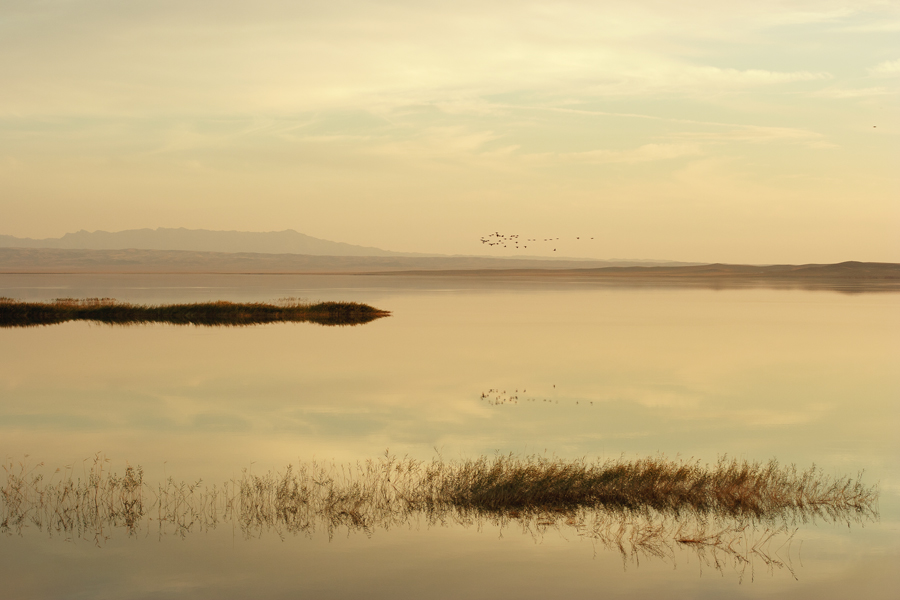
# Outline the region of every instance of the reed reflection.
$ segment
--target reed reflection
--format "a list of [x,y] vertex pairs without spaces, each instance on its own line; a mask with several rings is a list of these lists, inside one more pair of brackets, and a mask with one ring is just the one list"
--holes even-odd
[[618,552],[624,560],[639,564],[642,559],[672,560],[685,549],[713,568],[753,569],[756,563],[793,572],[789,556],[791,542],[799,526],[818,522],[856,524],[877,520],[877,488],[864,485],[859,478],[833,478],[814,468],[800,472],[793,466],[722,459],[713,466],[658,457],[600,462],[568,461],[537,456],[503,456],[455,461],[420,461],[386,455],[350,466],[310,462],[257,476],[246,469],[241,476],[219,485],[169,480],[154,485],[145,481],[141,467],[127,467],[121,476],[108,470],[108,460],[98,454],[79,477],[70,466],[45,477],[42,465],[5,463],[6,482],[1,490],[0,533],[24,535],[29,528],[65,539],[88,539],[100,546],[118,530],[131,536],[200,534],[223,525],[236,526],[247,539],[269,533],[282,537],[362,533],[368,536],[397,527],[434,526],[484,527],[487,523],[538,537],[552,530],[588,538],[598,547]]

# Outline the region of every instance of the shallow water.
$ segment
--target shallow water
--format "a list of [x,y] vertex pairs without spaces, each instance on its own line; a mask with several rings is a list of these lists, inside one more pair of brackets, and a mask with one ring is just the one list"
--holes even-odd
[[0,567],[9,597],[172,597],[381,597],[594,597],[607,594],[624,597],[892,597],[900,582],[891,572],[900,559],[900,444],[895,433],[900,429],[900,294],[749,288],[723,290],[532,281],[504,282],[361,276],[0,276],[0,295],[33,301],[64,297],[108,297],[142,303],[215,300],[264,301],[286,297],[367,302],[394,315],[357,328],[285,323],[232,329],[151,325],[120,327],[83,323],[0,331],[0,453],[16,462],[44,463],[48,478],[57,467],[85,468],[100,451],[120,474],[128,463],[145,467],[145,480],[226,481],[246,470],[261,473],[311,459],[353,462],[389,452],[421,459],[473,457],[496,452],[594,458],[663,454],[714,462],[721,455],[807,467],[814,463],[829,475],[857,475],[880,488],[879,520],[853,525],[805,524],[779,552],[779,565],[760,559],[716,568],[715,559],[680,548],[663,557],[627,558],[566,527],[527,532],[515,523],[431,524],[424,521],[382,531],[280,537],[270,530],[250,539],[225,522],[212,531],[160,532],[152,527],[136,537],[115,530],[98,546],[93,538],[67,541],[35,526],[0,539]]

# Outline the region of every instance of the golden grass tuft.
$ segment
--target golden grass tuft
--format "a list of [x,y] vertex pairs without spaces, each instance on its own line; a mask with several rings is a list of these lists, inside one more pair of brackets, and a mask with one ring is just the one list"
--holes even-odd
[[601,506],[633,510],[647,508],[675,513],[686,511],[742,517],[764,518],[788,511],[811,514],[869,510],[877,494],[875,489],[863,485],[860,479],[841,479],[828,477],[814,466],[806,471],[798,471],[795,466],[779,466],[775,460],[765,463],[722,458],[714,466],[656,457],[628,461],[623,459],[601,462],[567,461],[536,456],[520,457],[510,455],[464,461],[449,465],[436,461],[427,467],[425,480],[438,487],[437,495],[460,507],[490,510],[537,507],[555,509],[585,506]]

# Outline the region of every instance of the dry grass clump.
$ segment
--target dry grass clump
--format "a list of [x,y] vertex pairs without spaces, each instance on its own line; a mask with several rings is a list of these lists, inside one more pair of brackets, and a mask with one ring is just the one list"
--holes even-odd
[[55,324],[73,320],[84,320],[110,324],[167,323],[171,324],[216,326],[221,325],[247,325],[277,322],[310,322],[326,325],[350,325],[363,324],[385,316],[390,316],[389,312],[364,304],[352,302],[329,302],[313,303],[280,301],[276,304],[256,303],[235,303],[224,301],[184,304],[156,305],[138,305],[118,302],[109,298],[92,298],[84,299],[62,298],[49,302],[23,302],[7,298],[0,298],[0,327],[16,327]]
[[687,511],[733,516],[763,518],[788,511],[810,514],[823,514],[870,510],[877,495],[876,489],[862,485],[861,480],[830,478],[814,467],[800,473],[794,466],[779,466],[775,460],[765,463],[721,459],[714,466],[704,466],[697,462],[683,462],[657,457],[629,461],[621,459],[604,462],[567,461],[537,457],[498,456],[492,459],[482,458],[449,465],[434,461],[426,470],[426,480],[439,488],[436,495],[457,506],[490,511],[527,508],[562,509],[583,506],[600,506],[625,509],[651,509],[676,513]]

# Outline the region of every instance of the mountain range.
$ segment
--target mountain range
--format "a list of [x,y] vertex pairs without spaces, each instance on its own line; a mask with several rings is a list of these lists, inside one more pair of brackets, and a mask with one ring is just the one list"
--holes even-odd
[[[82,230],[55,238],[33,239],[0,234],[0,248],[18,248],[72,250],[143,250],[241,254],[296,255],[331,257],[370,257],[449,258],[482,259],[502,263],[511,261],[527,269],[520,261],[539,261],[543,264],[570,262],[592,263],[596,266],[669,266],[699,264],[662,260],[613,259],[592,259],[561,257],[520,256],[512,257],[469,256],[400,252],[316,238],[291,229],[269,232],[224,231],[178,228],[145,228],[115,232]],[[484,264],[489,268],[497,266]]]
[[272,232],[216,231],[212,230],[177,228],[146,228],[115,232],[82,230],[64,235],[60,238],[37,239],[0,235],[0,247],[111,250],[133,249],[150,250],[176,250],[210,252],[284,254],[299,254],[319,256],[430,256],[425,254],[394,252],[372,247],[361,246],[315,238],[290,229]]

